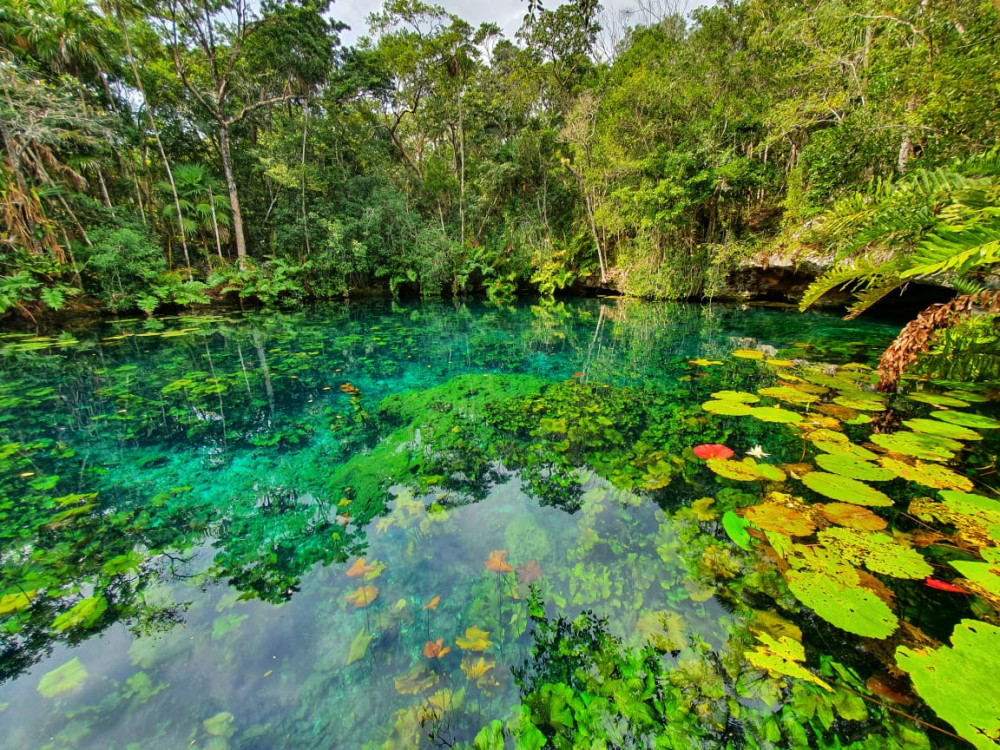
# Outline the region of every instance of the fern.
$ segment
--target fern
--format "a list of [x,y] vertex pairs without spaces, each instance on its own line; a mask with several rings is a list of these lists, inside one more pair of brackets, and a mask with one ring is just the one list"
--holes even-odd
[[950,273],[960,275],[967,275],[974,272],[987,270],[987,267],[1000,262],[1000,219],[982,226],[966,228],[962,231],[940,231],[927,237],[913,256],[913,266],[902,273],[902,278],[925,277]]

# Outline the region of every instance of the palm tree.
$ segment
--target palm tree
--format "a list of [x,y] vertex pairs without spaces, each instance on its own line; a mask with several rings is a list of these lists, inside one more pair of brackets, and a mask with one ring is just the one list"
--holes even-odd
[[[224,260],[222,242],[231,224],[228,200],[220,184],[203,164],[182,164],[173,166],[173,186],[165,183],[158,184],[163,192],[176,190],[176,201],[164,205],[161,212],[164,217],[177,222],[185,233],[190,236],[199,235],[209,263],[211,255],[208,244],[208,236],[214,237],[216,250],[219,258]],[[177,213],[180,209],[179,222]]]

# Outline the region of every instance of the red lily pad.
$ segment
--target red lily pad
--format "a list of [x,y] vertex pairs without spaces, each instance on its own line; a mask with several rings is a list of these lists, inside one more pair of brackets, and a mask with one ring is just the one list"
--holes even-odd
[[693,452],[698,458],[705,459],[715,458],[722,459],[728,459],[734,455],[734,451],[723,445],[719,444],[702,444],[693,448]]

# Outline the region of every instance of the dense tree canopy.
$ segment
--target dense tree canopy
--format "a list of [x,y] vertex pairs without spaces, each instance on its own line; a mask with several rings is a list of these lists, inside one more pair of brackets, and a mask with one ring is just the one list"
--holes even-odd
[[[995,147],[1000,25],[996,6],[987,0],[811,0],[787,3],[729,0],[683,15],[647,13],[609,49],[599,5],[582,1],[549,8],[527,3],[524,24],[511,41],[492,23],[477,27],[423,0],[386,0],[355,47],[341,46],[335,5],[313,0],[244,1],[11,0],[0,8],[0,125],[5,157],[0,164],[0,310],[27,314],[72,303],[145,310],[228,297],[281,305],[375,288],[435,295],[484,290],[497,297],[531,286],[549,295],[576,282],[656,298],[696,298],[716,293],[735,264],[769,252],[803,253],[823,246],[813,229],[852,195],[953,165]],[[908,253],[913,245],[880,242],[886,253]],[[985,191],[987,206],[997,206],[996,192]]]

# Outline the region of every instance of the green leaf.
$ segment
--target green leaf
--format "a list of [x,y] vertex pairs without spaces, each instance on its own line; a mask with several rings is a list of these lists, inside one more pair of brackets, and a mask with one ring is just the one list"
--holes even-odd
[[958,425],[940,421],[940,420],[918,418],[904,421],[903,425],[917,432],[959,440],[974,441],[982,440],[982,435],[972,430]]
[[753,408],[742,402],[726,400],[715,400],[706,402],[702,404],[702,408],[707,412],[723,416],[748,416],[751,412]]
[[886,406],[884,402],[876,397],[867,397],[848,395],[842,395],[833,399],[835,404],[860,411],[881,411],[885,410]]
[[835,500],[868,506],[892,506],[892,500],[885,494],[861,482],[842,476],[821,472],[811,472],[804,475],[801,481],[808,487],[818,493]]
[[803,421],[803,416],[795,411],[774,407],[758,407],[750,409],[749,415],[764,422],[779,423],[797,423]]
[[812,609],[821,617],[837,627],[860,636],[883,639],[895,632],[898,621],[889,606],[871,591],[845,582],[843,578],[806,570],[786,572],[788,587],[799,601]]
[[731,353],[733,357],[754,360],[764,360],[764,353],[756,350],[742,349],[737,349]]
[[1000,692],[992,688],[1000,671],[1000,628],[986,623],[963,619],[953,630],[951,647],[943,646],[938,649],[912,649],[901,645],[896,651],[896,663],[900,668],[909,673],[916,691],[939,716],[953,726],[958,733],[977,748],[994,750],[1000,741]]
[[78,689],[89,674],[76,656],[73,659],[59,667],[46,673],[39,682],[37,690],[43,697],[50,698],[60,694]]
[[892,537],[878,532],[862,531],[838,527],[833,527],[819,532],[818,538],[828,549],[837,550],[843,559],[855,565],[863,565],[873,572],[899,578],[922,579],[933,575],[933,569],[920,553],[913,549],[905,546]]
[[367,633],[367,628],[363,626],[359,632],[352,641],[349,648],[349,652],[346,664],[348,666],[361,659],[366,655],[369,645],[373,639],[373,636]]
[[760,395],[781,400],[795,404],[808,404],[813,403],[819,400],[818,396],[798,389],[792,386],[774,386],[757,390]]
[[920,392],[906,394],[906,398],[913,401],[924,403],[940,407],[956,407],[961,408],[968,407],[969,403],[957,397],[931,393]]
[[896,476],[908,481],[912,481],[927,487],[942,489],[971,490],[973,486],[971,480],[940,464],[922,462],[918,461],[913,465],[885,456],[880,459],[880,464]]
[[872,442],[892,452],[932,461],[946,461],[954,458],[955,452],[963,448],[962,444],[948,438],[911,432],[873,434],[870,438]]
[[746,658],[756,668],[768,671],[771,675],[783,675],[810,682],[819,686],[832,693],[834,689],[799,663],[805,661],[805,651],[802,644],[785,635],[775,639],[764,633],[759,633],[757,637],[761,643],[755,650],[746,652]]
[[96,596],[82,599],[68,611],[56,617],[52,625],[53,630],[63,631],[73,627],[81,626],[86,627],[97,621],[107,608],[107,600],[102,596]]
[[1000,421],[982,415],[963,412],[951,411],[935,411],[930,416],[945,422],[975,429],[996,429],[1000,428]]
[[847,455],[838,455],[822,453],[815,457],[816,464],[828,472],[855,479],[865,481],[888,481],[896,478],[893,472],[877,465],[862,461]]
[[725,390],[712,393],[711,395],[713,399],[751,404],[760,402],[759,397],[751,393],[729,390]]
[[751,548],[751,538],[746,529],[749,524],[732,510],[727,510],[722,518],[723,527],[730,539],[741,548],[749,551]]

